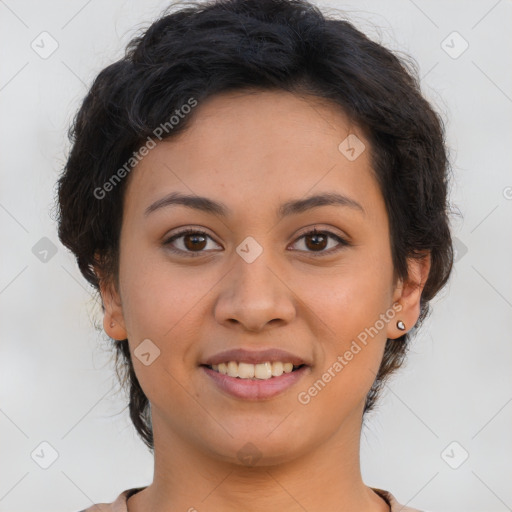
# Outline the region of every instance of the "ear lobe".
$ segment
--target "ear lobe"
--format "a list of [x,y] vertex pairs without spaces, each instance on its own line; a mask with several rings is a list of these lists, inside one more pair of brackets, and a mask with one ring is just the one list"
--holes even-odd
[[[425,250],[420,257],[411,257],[407,259],[408,272],[408,276],[406,280],[400,279],[395,289],[394,296],[394,301],[398,303],[401,307],[394,320],[388,324],[387,338],[395,339],[403,335],[415,325],[420,315],[421,296],[430,271],[431,261],[430,252]],[[405,326],[405,330],[401,330],[396,326],[400,320]]]
[[100,282],[100,292],[103,304],[104,311],[103,324],[104,329],[108,336],[114,339],[119,340],[127,339],[127,333],[124,320],[120,295],[111,279],[106,280],[102,279]]

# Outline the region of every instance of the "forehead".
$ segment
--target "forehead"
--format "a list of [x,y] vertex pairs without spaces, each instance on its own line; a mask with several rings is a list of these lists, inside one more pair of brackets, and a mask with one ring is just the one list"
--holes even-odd
[[283,202],[289,197],[299,198],[316,192],[339,191],[362,202],[376,200],[379,193],[370,165],[369,145],[362,132],[335,103],[312,96],[301,96],[283,91],[235,91],[214,96],[195,107],[191,121],[184,132],[158,143],[132,171],[125,198],[127,209],[137,208],[138,214],[152,202],[172,191],[211,197],[244,209],[250,204],[262,207],[268,202]]

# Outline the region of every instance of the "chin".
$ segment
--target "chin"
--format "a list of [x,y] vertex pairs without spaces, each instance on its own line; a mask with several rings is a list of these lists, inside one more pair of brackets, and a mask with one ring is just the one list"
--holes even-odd
[[288,430],[283,430],[279,435],[271,430],[276,427],[269,428],[267,423],[265,428],[248,430],[241,429],[237,431],[231,428],[226,428],[234,437],[225,435],[220,439],[211,439],[205,440],[205,447],[212,457],[227,463],[239,466],[256,467],[273,466],[292,461],[303,452],[304,439],[299,440],[290,436]]

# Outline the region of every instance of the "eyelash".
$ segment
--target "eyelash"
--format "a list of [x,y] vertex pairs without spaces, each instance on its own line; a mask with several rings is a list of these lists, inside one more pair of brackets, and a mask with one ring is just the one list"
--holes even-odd
[[[163,242],[163,245],[167,247],[172,252],[181,255],[185,254],[189,257],[197,257],[202,255],[206,251],[185,251],[172,247],[172,242],[177,239],[186,235],[195,234],[213,239],[206,232],[196,229],[187,229],[175,234]],[[327,251],[301,251],[310,253],[312,256],[317,257],[328,255],[339,252],[344,247],[351,245],[348,241],[338,235],[326,230],[320,231],[314,229],[301,235],[297,240],[297,241],[309,235],[325,235],[336,240],[341,245],[334,249],[332,248]]]

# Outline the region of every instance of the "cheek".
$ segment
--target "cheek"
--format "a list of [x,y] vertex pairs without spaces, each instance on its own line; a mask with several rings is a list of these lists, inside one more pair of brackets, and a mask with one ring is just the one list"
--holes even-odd
[[[124,248],[124,257],[120,262],[120,276],[124,318],[136,374],[145,393],[152,403],[158,404],[161,397],[162,389],[167,389],[177,401],[183,392],[180,384],[189,381],[191,367],[195,364],[194,341],[201,338],[202,323],[206,322],[204,308],[208,301],[208,291],[213,289],[221,276],[200,266],[180,266],[170,262],[163,252],[134,244]],[[158,356],[150,366],[146,366],[137,359],[137,349],[142,342],[148,339],[155,345],[153,349]]]
[[[120,276],[123,313],[135,372],[144,393],[155,407],[172,408],[173,404],[180,403],[184,406],[190,406],[190,397],[183,390],[183,383],[187,382],[187,368],[182,363],[187,353],[187,342],[197,326],[195,308],[199,307],[204,290],[195,279],[191,270],[179,270],[163,258],[160,252],[134,245],[125,247],[124,257],[120,262]],[[143,357],[138,356],[144,352],[149,354],[149,364],[145,364]]]
[[[316,325],[325,327],[325,336],[331,340],[343,343],[357,336],[361,332],[375,324],[381,314],[385,313],[392,305],[393,289],[392,283],[393,271],[390,258],[383,257],[378,261],[374,261],[370,251],[354,251],[335,268],[324,269],[320,272],[314,273],[298,272],[292,280],[295,292],[317,317]],[[378,327],[386,334],[379,322]]]
[[376,377],[386,344],[386,332],[385,325],[378,317],[388,309],[382,297],[386,296],[384,287],[379,301],[375,281],[372,286],[353,276],[349,279],[339,281],[339,289],[331,292],[324,297],[323,309],[319,302],[316,307],[322,323],[329,327],[316,334],[316,338],[322,342],[316,345],[316,356],[317,364],[311,376],[302,388],[298,391],[297,400],[306,413],[315,419],[316,429],[324,428],[321,423],[326,421],[325,411],[329,410],[329,425],[340,425],[349,415],[361,413],[367,395]]
[[365,397],[374,380],[381,361],[387,337],[387,326],[390,320],[395,314],[392,308],[392,266],[390,257],[383,257],[376,261],[368,261],[362,253],[349,258],[334,272],[315,277],[303,276],[294,280],[301,285],[294,290],[314,314],[311,325],[316,325],[315,338],[321,342],[316,345],[318,366],[315,371],[315,378],[322,380],[319,384],[323,397],[320,401],[340,400],[352,405]]
[[141,247],[130,247],[126,246],[126,256],[120,263],[120,279],[122,284],[123,312],[129,338],[135,339],[154,338],[156,342],[165,338],[174,330],[183,328],[184,324],[183,320],[189,315],[193,318],[195,308],[199,307],[201,299],[207,290],[213,286],[214,282],[210,284],[206,274],[198,277],[201,272],[199,267],[192,268],[180,267],[169,262],[161,251]]

